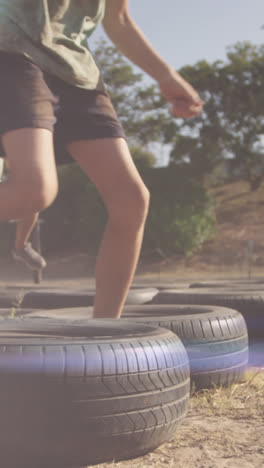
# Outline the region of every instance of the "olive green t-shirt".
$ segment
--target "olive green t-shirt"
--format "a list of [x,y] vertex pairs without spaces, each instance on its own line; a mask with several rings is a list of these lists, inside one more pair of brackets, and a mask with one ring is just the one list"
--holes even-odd
[[27,57],[44,71],[57,76],[69,83],[83,88],[103,90],[105,89],[102,77],[90,51],[87,40],[98,24],[103,18],[105,6],[105,0],[0,0],[0,50],[13,53],[21,53]]

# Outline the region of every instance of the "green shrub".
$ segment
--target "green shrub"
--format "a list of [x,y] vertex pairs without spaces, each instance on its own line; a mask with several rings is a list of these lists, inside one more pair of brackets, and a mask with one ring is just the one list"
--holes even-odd
[[151,200],[149,216],[146,228],[144,245],[152,246],[152,248],[160,248],[167,254],[179,253],[188,256],[198,249],[202,244],[213,232],[213,228],[215,220],[214,203],[211,197],[201,184],[197,181],[185,170],[170,167],[154,169],[145,173],[144,179],[151,193]]
[[10,253],[14,245],[15,233],[15,223],[0,222],[0,256],[4,258],[10,256]]

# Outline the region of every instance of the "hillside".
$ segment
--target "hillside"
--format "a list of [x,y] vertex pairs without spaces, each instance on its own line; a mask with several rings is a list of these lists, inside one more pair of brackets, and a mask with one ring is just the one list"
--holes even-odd
[[[211,274],[215,276],[232,275],[263,275],[264,269],[264,184],[261,185],[258,190],[254,192],[250,192],[248,183],[240,181],[220,186],[210,190],[216,200],[216,218],[215,233],[202,247],[199,252],[185,262],[178,258],[171,259],[164,263],[164,269],[180,269],[184,275],[192,273],[202,275],[200,276]],[[251,249],[251,260],[249,253]]]

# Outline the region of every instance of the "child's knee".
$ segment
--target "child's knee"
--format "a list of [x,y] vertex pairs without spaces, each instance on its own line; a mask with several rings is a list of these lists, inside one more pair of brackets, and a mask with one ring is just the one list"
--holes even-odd
[[148,212],[150,195],[148,190],[143,183],[134,186],[127,189],[125,194],[119,195],[118,199],[110,206],[109,213],[110,219],[116,223],[128,229],[133,230],[137,230],[143,226],[145,222]]
[[58,192],[58,183],[55,179],[53,182],[47,181],[34,180],[27,183],[27,184],[19,182],[15,188],[17,195],[17,199],[20,206],[20,211],[24,212],[24,214],[35,212],[39,212],[47,208],[52,204],[56,197]]

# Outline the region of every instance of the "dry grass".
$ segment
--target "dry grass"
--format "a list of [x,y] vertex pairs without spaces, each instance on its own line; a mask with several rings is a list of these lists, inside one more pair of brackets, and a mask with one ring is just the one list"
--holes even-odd
[[17,310],[22,304],[24,297],[25,293],[23,288],[19,289],[17,294],[12,304],[12,306],[8,318],[13,318],[16,316],[16,312]]
[[191,399],[189,413],[172,440],[164,444],[153,452],[136,459],[95,465],[96,468],[131,468],[138,467],[145,468],[149,467],[170,468],[258,468],[264,465],[264,369],[256,369],[247,372],[244,380],[240,384],[235,384],[228,388],[217,388],[210,390],[205,390],[194,394]]
[[261,274],[264,270],[264,248],[263,225],[264,185],[263,183],[256,192],[250,192],[248,183],[239,181],[211,190],[216,199],[216,217],[217,219],[215,235],[209,241],[205,243],[200,252],[190,260],[189,268],[194,268],[202,264],[206,271],[207,267],[213,273],[215,266],[217,274],[222,273],[226,274],[234,270],[246,276],[249,273],[248,268],[248,242],[253,241],[252,264],[252,274]]
[[264,411],[264,369],[255,369],[247,372],[243,382],[231,386],[227,388],[222,387],[211,390],[204,390],[193,395],[190,406],[191,410],[197,411],[201,414],[204,410],[207,416],[229,416],[233,419],[240,419],[243,417],[250,418],[248,417],[261,418],[263,421]]

